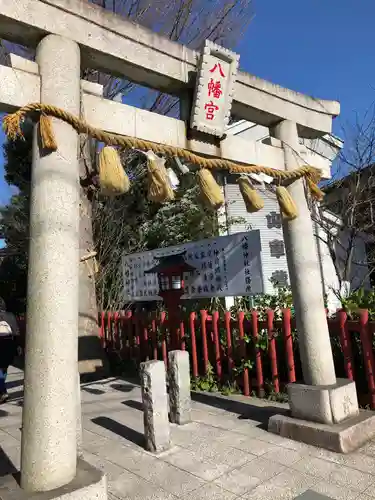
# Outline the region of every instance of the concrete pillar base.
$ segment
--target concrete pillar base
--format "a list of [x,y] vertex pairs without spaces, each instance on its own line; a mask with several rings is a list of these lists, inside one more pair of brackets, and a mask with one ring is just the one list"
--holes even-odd
[[375,416],[373,412],[361,410],[357,416],[351,417],[338,424],[324,424],[295,418],[291,416],[283,415],[274,415],[269,420],[268,427],[268,431],[281,436],[287,438],[325,449],[339,453],[349,453],[356,450],[375,436]]
[[105,475],[100,471],[96,469],[86,462],[79,460],[77,466],[77,473],[73,481],[65,486],[46,492],[32,494],[20,488],[19,484],[14,476],[10,475],[2,478],[0,489],[0,498],[3,500],[28,500],[32,497],[35,500],[107,500],[107,480]]
[[327,386],[316,386],[300,384],[289,384],[287,388],[288,392],[290,409],[293,417],[326,424],[336,424],[359,414],[359,409],[356,390],[355,383],[347,379],[337,379],[336,384]]

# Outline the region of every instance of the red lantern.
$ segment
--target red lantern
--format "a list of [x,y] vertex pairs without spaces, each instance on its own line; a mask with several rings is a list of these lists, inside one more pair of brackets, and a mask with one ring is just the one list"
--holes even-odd
[[178,254],[172,255],[159,258],[160,262],[155,266],[144,273],[151,274],[157,273],[159,285],[159,294],[163,299],[167,310],[171,336],[172,348],[178,348],[179,340],[179,309],[181,302],[181,298],[184,293],[184,274],[190,273],[196,269],[185,261],[184,256],[186,252]]

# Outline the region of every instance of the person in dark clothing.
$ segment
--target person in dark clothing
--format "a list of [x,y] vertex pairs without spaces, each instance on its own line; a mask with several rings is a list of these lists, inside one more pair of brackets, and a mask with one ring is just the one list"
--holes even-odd
[[17,353],[18,347],[19,330],[16,318],[12,313],[6,311],[6,305],[4,300],[0,296],[0,404],[5,403],[9,398],[6,387],[6,379],[9,366],[12,364]]

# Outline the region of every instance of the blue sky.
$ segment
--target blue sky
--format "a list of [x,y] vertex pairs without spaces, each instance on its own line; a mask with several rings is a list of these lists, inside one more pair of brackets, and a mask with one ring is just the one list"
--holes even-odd
[[334,133],[342,136],[342,128],[356,119],[356,112],[362,115],[375,100],[375,88],[374,39],[375,0],[254,0],[254,19],[246,35],[238,47],[241,55],[240,64],[243,69],[260,77],[281,85],[319,98],[339,100],[341,104],[341,115],[334,123]]
[[[362,116],[375,100],[375,72],[373,35],[375,14],[375,0],[254,0],[254,10],[255,16],[246,35],[236,50],[241,54],[240,64],[242,69],[260,77],[301,92],[325,99],[335,99],[341,101],[341,116],[334,121],[334,133],[343,137],[350,124],[356,120],[356,114]],[[3,179],[3,162],[0,154],[0,203],[4,204],[12,192]],[[0,132],[0,145],[5,136]]]

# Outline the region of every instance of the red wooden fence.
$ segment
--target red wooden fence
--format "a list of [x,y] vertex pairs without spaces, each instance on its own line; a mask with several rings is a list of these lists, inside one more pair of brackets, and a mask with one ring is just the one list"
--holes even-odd
[[[235,318],[228,311],[221,315],[215,311],[210,315],[205,309],[180,319],[179,330],[179,338],[180,348],[190,352],[192,376],[196,378],[206,376],[211,367],[219,384],[235,380],[245,395],[249,395],[253,392],[262,397],[266,389],[277,395],[286,385],[302,378],[298,349],[298,343],[294,340],[295,330],[294,320],[289,309],[284,309],[279,320],[275,318],[275,312],[271,310],[262,315],[254,310],[249,316],[240,311]],[[122,312],[102,313],[100,317],[100,335],[103,347],[110,353],[117,353],[123,361],[132,359],[138,362],[149,359],[163,359],[167,365],[167,354],[171,347],[166,313],[157,314]],[[369,319],[367,311],[362,311],[357,321],[349,320],[345,312],[338,312],[335,319],[328,319],[335,360],[337,374],[356,381],[358,390],[364,404],[368,404],[375,410],[375,368],[373,338],[375,326]]]

